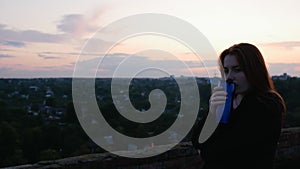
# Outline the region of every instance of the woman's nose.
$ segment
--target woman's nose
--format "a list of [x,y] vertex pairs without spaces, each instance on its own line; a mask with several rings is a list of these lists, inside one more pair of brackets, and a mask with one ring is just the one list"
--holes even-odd
[[229,71],[226,76],[226,81],[233,81],[234,80],[233,75],[234,74],[230,71]]

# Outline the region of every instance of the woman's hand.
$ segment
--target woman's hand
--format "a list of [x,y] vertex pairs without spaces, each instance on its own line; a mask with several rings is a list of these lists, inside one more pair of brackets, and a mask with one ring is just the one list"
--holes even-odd
[[213,93],[210,98],[210,104],[209,113],[214,113],[215,115],[216,111],[216,110],[218,106],[223,104],[224,105],[226,101],[227,93],[228,92],[225,92],[223,87],[222,86],[218,86],[213,89]]

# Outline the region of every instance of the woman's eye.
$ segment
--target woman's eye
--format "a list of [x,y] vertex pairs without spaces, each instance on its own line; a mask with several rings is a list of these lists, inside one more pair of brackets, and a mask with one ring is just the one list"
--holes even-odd
[[241,72],[243,70],[240,68],[239,68],[232,69],[236,72]]

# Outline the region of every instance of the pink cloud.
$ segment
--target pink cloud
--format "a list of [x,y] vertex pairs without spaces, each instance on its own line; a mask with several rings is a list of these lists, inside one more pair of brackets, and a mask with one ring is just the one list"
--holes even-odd
[[76,38],[80,38],[90,34],[93,33],[100,28],[99,23],[101,20],[104,12],[102,11],[104,10],[97,10],[90,15],[72,14],[63,16],[62,20],[61,20],[57,26],[57,29],[72,36]]
[[292,49],[298,47],[300,47],[300,41],[284,41],[280,42],[276,42],[266,43],[261,44],[262,46],[271,47],[280,47],[288,49]]
[[44,33],[39,31],[33,30],[16,30],[7,28],[5,25],[0,25],[0,43],[1,41],[2,45],[11,46],[16,46],[21,47],[25,46],[25,42],[36,42],[49,43],[53,43],[60,42],[64,40],[64,34],[54,34]]

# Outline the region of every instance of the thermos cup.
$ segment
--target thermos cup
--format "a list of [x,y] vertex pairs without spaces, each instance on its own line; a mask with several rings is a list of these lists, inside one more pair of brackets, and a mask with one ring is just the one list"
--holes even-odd
[[235,87],[235,84],[230,82],[222,82],[221,81],[220,86],[222,86],[227,93],[227,98],[225,104],[221,105],[218,106],[216,112],[217,119],[219,122],[220,123],[227,124],[229,120],[230,113],[232,108],[232,104]]

